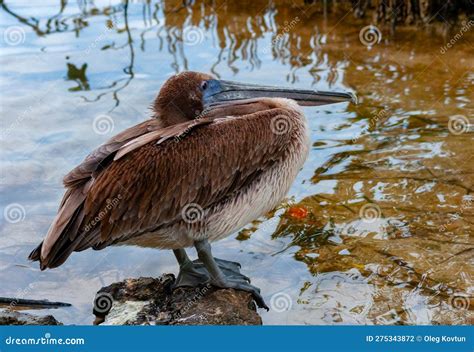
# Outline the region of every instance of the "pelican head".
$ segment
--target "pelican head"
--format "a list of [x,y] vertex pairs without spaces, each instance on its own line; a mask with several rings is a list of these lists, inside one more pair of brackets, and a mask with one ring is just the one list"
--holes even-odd
[[354,94],[343,92],[332,92],[287,88],[220,80],[210,75],[197,72],[187,71],[173,76],[166,81],[160,91],[154,103],[154,109],[158,118],[167,126],[173,125],[198,118],[202,116],[203,111],[218,107],[240,104],[264,98],[285,98],[294,100],[301,106],[316,106],[351,101],[356,103],[356,98]]
[[214,77],[210,75],[198,72],[186,71],[171,77],[164,83],[155,100],[153,107],[158,118],[162,121],[165,126],[169,126],[198,118],[204,109],[203,100],[203,82],[214,79]]

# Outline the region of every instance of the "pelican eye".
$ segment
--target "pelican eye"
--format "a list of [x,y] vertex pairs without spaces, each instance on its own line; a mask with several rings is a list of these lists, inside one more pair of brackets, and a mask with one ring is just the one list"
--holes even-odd
[[208,83],[207,81],[203,81],[201,84],[201,90],[206,90],[208,87]]

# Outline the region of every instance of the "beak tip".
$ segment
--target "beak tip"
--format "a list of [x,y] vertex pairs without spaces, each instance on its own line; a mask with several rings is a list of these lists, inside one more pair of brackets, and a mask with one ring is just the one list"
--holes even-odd
[[351,92],[347,93],[351,96],[351,100],[350,100],[354,105],[358,105],[358,98],[356,94]]

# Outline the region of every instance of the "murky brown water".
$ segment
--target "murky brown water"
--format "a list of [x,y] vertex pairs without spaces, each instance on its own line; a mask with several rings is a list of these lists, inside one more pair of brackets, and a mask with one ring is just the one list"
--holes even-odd
[[[27,1],[7,1],[0,13],[2,35],[1,66],[2,152],[0,266],[0,296],[70,301],[74,307],[52,311],[64,323],[90,324],[93,296],[101,286],[127,277],[152,276],[178,269],[170,252],[130,247],[117,247],[74,254],[64,266],[43,273],[25,257],[44,235],[62,197],[61,177],[92,149],[118,131],[148,118],[147,108],[163,82],[174,73],[186,69],[211,72],[225,79],[321,89],[350,90],[358,94],[360,104],[305,109],[312,129],[313,148],[286,201],[279,209],[215,246],[215,255],[242,262],[244,272],[258,285],[274,309],[261,313],[265,324],[473,324],[474,269],[473,138],[474,109],[474,24],[455,27],[398,28],[394,35],[380,25],[380,36],[360,38],[361,30],[371,21],[355,19],[344,11],[324,13],[318,6],[286,1],[275,4],[257,0],[234,4],[222,1],[210,2],[197,1],[186,7],[181,1],[133,2],[126,8],[119,2],[47,1],[33,8]],[[447,42],[456,39],[451,48],[443,49]]]

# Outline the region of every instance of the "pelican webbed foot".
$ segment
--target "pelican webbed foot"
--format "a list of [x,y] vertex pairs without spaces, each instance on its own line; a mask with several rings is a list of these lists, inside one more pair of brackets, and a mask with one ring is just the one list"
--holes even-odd
[[[195,245],[200,262],[210,275],[210,283],[215,286],[221,288],[231,288],[252,293],[254,299],[259,307],[268,310],[269,309],[260,293],[260,289],[250,284],[250,280],[247,276],[240,274],[240,264],[223,260],[217,259],[212,256],[211,247],[207,240],[200,241],[196,241]],[[199,268],[200,267],[199,262],[194,265]]]
[[203,286],[210,281],[210,276],[206,269],[202,267],[200,268],[194,265],[194,264],[191,260],[188,265],[180,266],[180,270],[176,279],[172,287],[174,289],[181,287],[198,287]]
[[[173,286],[173,289],[180,287],[197,287],[205,285],[212,282],[209,272],[203,262],[199,259],[191,261],[184,250],[185,249],[178,249],[173,251],[180,266],[180,270]],[[250,278],[240,273],[241,266],[238,262],[229,261],[217,258],[213,258],[219,268],[224,274],[228,278],[236,280],[243,280],[250,284]]]

